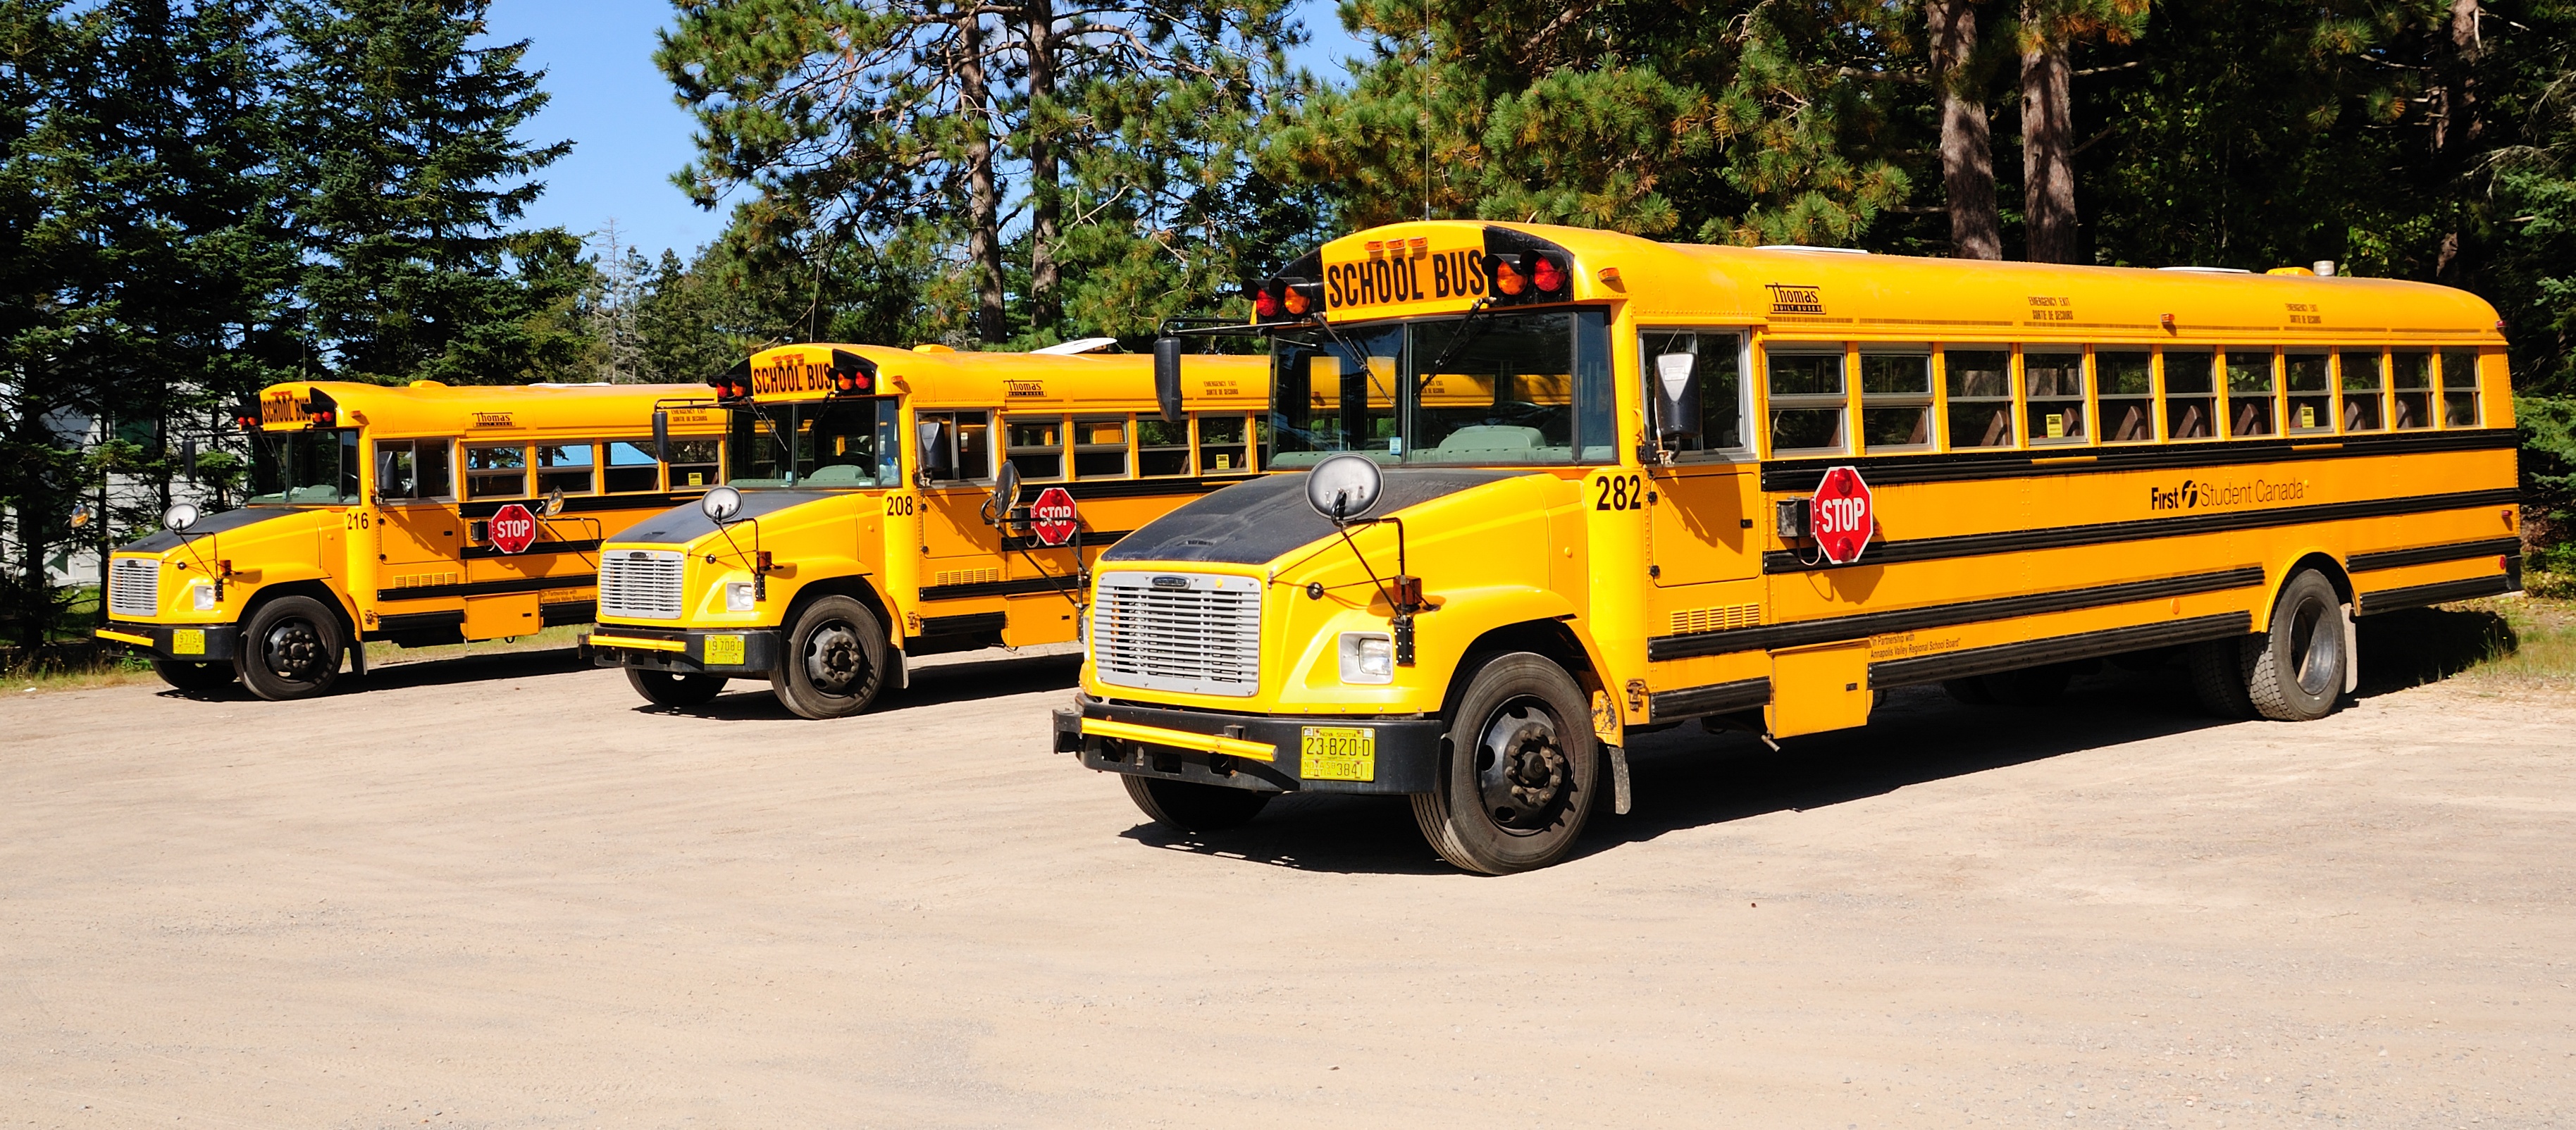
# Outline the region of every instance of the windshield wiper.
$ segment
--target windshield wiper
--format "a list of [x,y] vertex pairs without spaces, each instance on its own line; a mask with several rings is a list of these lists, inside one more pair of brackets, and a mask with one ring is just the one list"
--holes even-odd
[[1428,368],[1424,376],[1435,375],[1442,371],[1461,349],[1476,336],[1480,321],[1494,307],[1491,295],[1478,299],[1461,323],[1458,333]]

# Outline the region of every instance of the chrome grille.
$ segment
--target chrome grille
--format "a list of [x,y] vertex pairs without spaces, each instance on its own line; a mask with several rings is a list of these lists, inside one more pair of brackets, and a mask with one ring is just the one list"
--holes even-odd
[[685,554],[675,551],[611,549],[601,555],[598,586],[598,607],[601,618],[666,620],[679,619],[683,609],[683,579]]
[[150,619],[158,616],[158,583],[161,571],[159,559],[142,557],[116,557],[111,559],[109,582],[109,610],[112,617],[130,619]]
[[1242,697],[1258,692],[1261,583],[1257,578],[1185,573],[1116,572],[1100,574],[1091,611],[1090,644],[1094,670],[1103,682],[1137,688]]

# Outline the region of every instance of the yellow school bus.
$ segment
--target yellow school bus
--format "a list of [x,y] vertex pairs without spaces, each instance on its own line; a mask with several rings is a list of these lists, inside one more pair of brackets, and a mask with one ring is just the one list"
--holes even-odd
[[[706,408],[703,385],[449,386],[423,381],[403,387],[331,382],[272,385],[235,417],[254,439],[254,491],[242,508],[202,515],[191,505],[172,506],[163,531],[115,550],[109,564],[106,625],[96,636],[147,653],[161,678],[182,690],[212,691],[239,680],[262,699],[297,699],[328,691],[347,661],[363,674],[363,640],[422,646],[528,635],[546,626],[588,622],[594,613],[595,556],[603,538],[714,485],[722,459],[722,414]],[[666,415],[665,458],[645,432],[658,405],[692,395],[702,406]]]
[[1335,239],[1259,288],[1252,332],[1271,339],[1273,468],[1290,471],[1215,493],[1125,538],[1097,566],[1080,706],[1057,715],[1054,747],[1118,775],[1149,817],[1189,829],[1239,824],[1283,791],[1408,794],[1427,840],[1458,867],[1500,874],[1562,859],[1599,797],[1624,811],[1628,735],[1690,721],[1781,738],[1863,724],[1881,689],[1938,682],[1968,700],[2032,701],[2061,688],[2072,665],[2136,653],[2184,653],[2201,698],[2229,716],[2323,717],[2353,685],[2353,616],[2519,589],[2514,433],[2500,324],[2486,302],[2439,286],[2284,271],[2142,270],[1901,258],[1822,249],[1677,246],[1601,232],[1505,224],[1422,221]]
[[[1078,631],[1083,570],[1107,545],[1185,501],[1255,473],[1262,459],[1266,358],[1194,358],[1188,383],[1157,387],[1150,357],[1086,354],[1000,354],[809,344],[767,349],[717,380],[719,403],[733,410],[730,487],[640,524],[604,547],[600,624],[587,641],[601,665],[622,665],[640,695],[666,707],[705,704],[733,678],[767,679],[781,703],[803,718],[830,718],[863,711],[885,687],[904,685],[907,659],[962,649],[1071,642]],[[1031,514],[1042,505],[1070,505],[1072,514]]]

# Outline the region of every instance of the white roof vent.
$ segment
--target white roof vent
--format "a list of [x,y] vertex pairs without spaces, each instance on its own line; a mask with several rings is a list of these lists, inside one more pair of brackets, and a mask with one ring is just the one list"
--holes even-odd
[[2163,271],[2174,272],[2224,274],[2252,274],[2249,269],[2203,266],[2167,266],[2156,269]]
[[1117,339],[1113,337],[1088,337],[1034,349],[1029,351],[1036,354],[1059,355],[1075,355],[1099,351],[1117,345]]

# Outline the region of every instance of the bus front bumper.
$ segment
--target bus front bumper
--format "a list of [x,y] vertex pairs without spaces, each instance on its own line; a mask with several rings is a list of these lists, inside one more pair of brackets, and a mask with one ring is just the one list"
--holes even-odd
[[[1437,718],[1314,717],[1216,713],[1152,708],[1105,701],[1083,695],[1077,708],[1056,711],[1053,719],[1054,751],[1078,753],[1084,767],[1101,771],[1258,791],[1381,794],[1430,793],[1440,766],[1445,723]],[[1307,737],[1318,730],[1326,748],[1339,752],[1366,747],[1367,758],[1306,756]],[[1365,747],[1355,747],[1356,732],[1365,733]]]
[[632,628],[613,624],[600,624],[582,641],[599,667],[622,666],[684,674],[711,674],[738,677],[764,676],[776,668],[781,651],[780,632],[774,629],[706,630]]
[[227,623],[172,625],[111,621],[93,633],[101,642],[123,646],[159,659],[198,662],[230,661],[236,657],[238,634],[234,625]]

